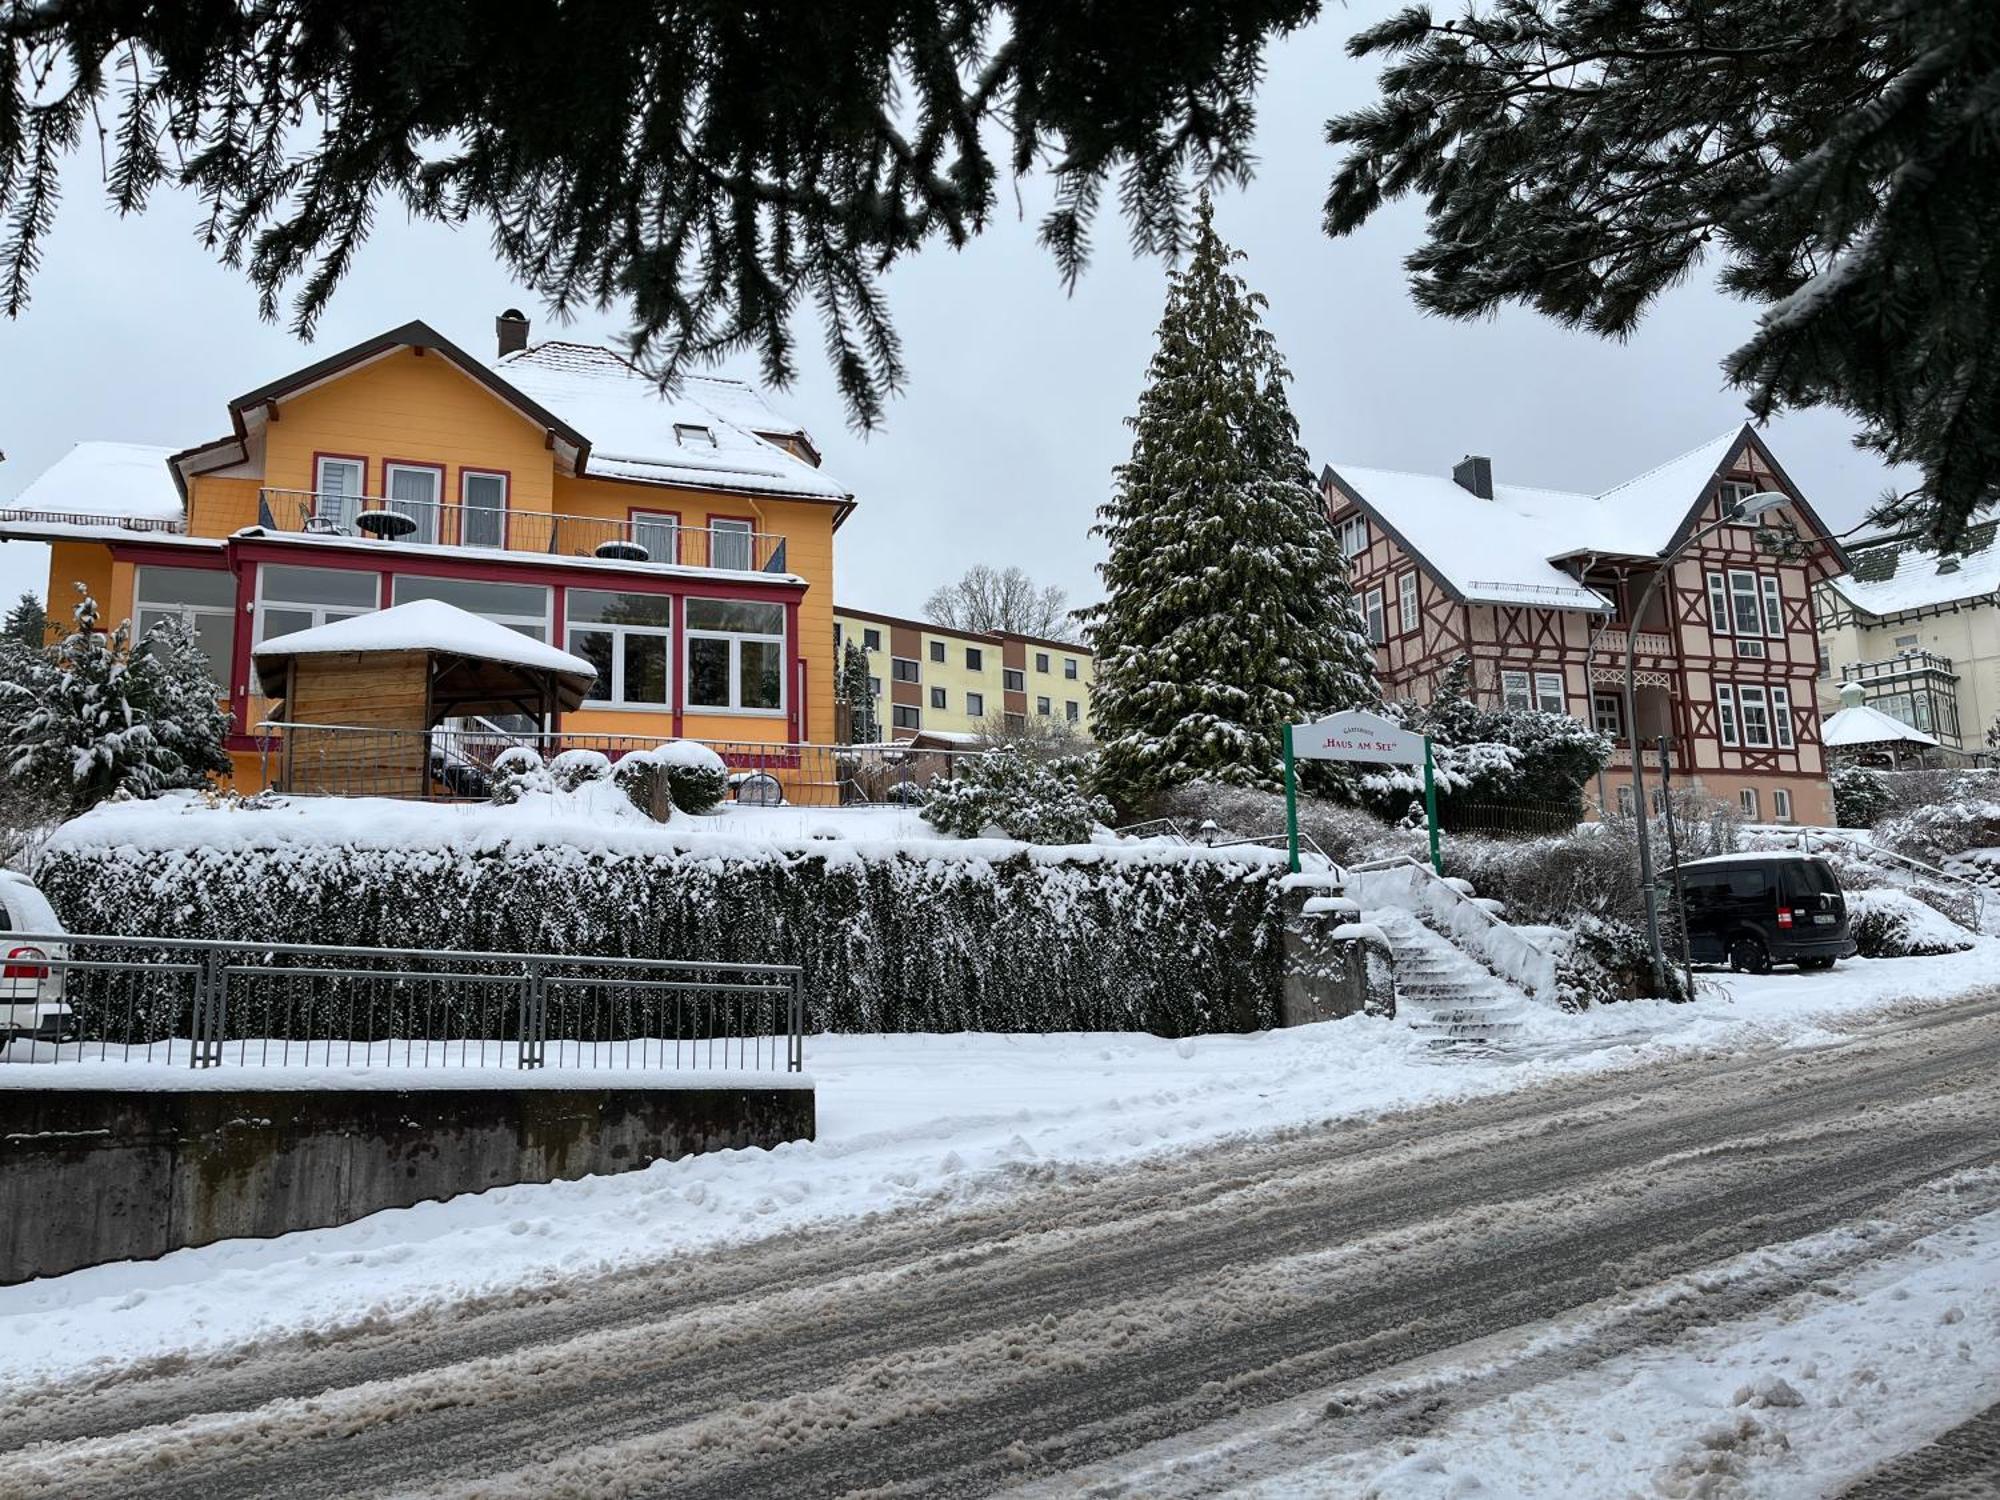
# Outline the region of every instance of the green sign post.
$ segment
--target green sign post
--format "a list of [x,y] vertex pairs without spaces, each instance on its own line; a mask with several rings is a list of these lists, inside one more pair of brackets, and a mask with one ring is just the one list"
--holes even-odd
[[1441,874],[1441,846],[1437,815],[1433,748],[1429,737],[1413,734],[1391,720],[1366,710],[1352,710],[1300,725],[1284,725],[1282,739],[1290,871],[1300,872],[1296,761],[1308,759],[1422,766],[1430,861],[1434,870]]

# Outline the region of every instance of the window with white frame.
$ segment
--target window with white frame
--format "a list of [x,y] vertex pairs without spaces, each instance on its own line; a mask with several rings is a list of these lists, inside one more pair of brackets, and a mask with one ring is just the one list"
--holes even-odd
[[1773,740],[1768,699],[1765,689],[1761,685],[1738,684],[1736,690],[1743,748],[1766,749],[1773,747]]
[[1051,698],[1039,695],[1036,699],[1036,712],[1038,716],[1049,716],[1052,711]]
[[921,729],[921,711],[917,706],[897,704],[892,707],[892,723],[894,728],[916,731]]
[[1893,641],[1894,647],[1899,651],[1917,648],[1919,641],[1919,636],[1915,633],[1896,636]]
[[690,709],[776,714],[785,707],[785,608],[777,603],[692,598],[685,601],[686,702]]
[[1035,671],[1039,674],[1045,674],[1051,671],[1051,658],[1049,653],[1043,652],[1037,652],[1034,659]]
[[1795,747],[1795,740],[1789,691],[1787,687],[1774,685],[1769,689],[1775,745],[1780,749],[1791,749]]
[[881,633],[879,629],[863,628],[863,640],[864,650],[872,651],[881,650]]
[[[1734,519],[1742,508],[1752,503],[1761,491],[1755,483],[1736,481],[1723,481],[1719,487],[1719,502],[1724,516]],[[1755,525],[1756,521],[1737,521],[1736,524]]]
[[259,643],[378,609],[380,601],[378,576],[372,572],[266,564],[258,569],[254,640]]
[[1793,818],[1793,807],[1791,791],[1785,788],[1773,788],[1773,811],[1775,820],[1779,822],[1791,822]]
[[142,639],[159,625],[171,619],[180,621],[191,633],[209,665],[211,677],[220,688],[226,688],[231,676],[237,581],[227,570],[141,565],[135,569],[134,612],[136,632]]
[[1003,668],[1003,691],[1021,692],[1025,691],[1025,670],[1016,668]]
[[1718,684],[1715,689],[1718,714],[1719,736],[1721,743],[1726,747],[1738,747],[1740,742],[1735,693],[1730,684]]
[[440,534],[439,518],[442,507],[442,467],[389,462],[384,464],[384,494],[388,509],[409,516],[416,525],[406,540],[422,543],[437,543]]
[[459,539],[462,545],[497,549],[505,546],[508,476],[500,471],[460,470],[460,514]]
[[1635,804],[1633,790],[1629,784],[1621,784],[1616,787],[1616,804],[1619,815],[1629,818],[1633,816]]
[[1500,673],[1502,703],[1505,708],[1524,710],[1534,707],[1531,679],[1531,674],[1525,671],[1507,670]]
[[597,677],[589,691],[588,702],[605,706],[656,709],[670,706],[671,600],[667,595],[572,589],[566,595],[566,641],[568,652],[591,662],[597,669]]
[[1739,802],[1742,813],[1746,818],[1755,821],[1759,818],[1760,810],[1758,790],[1752,786],[1739,789]]
[[324,525],[346,531],[352,527],[360,498],[365,493],[366,461],[360,458],[320,456],[315,461],[313,515]]
[[975,719],[983,718],[985,714],[984,695],[980,692],[967,691],[966,696],[966,712],[969,717]]
[[1764,630],[1766,635],[1773,638],[1782,638],[1785,633],[1782,606],[1780,580],[1772,575],[1759,575],[1759,586],[1762,600]]
[[1599,692],[1592,695],[1593,725],[1597,732],[1615,740],[1623,737],[1622,699],[1617,693]]
[[1731,619],[1733,632],[1739,636],[1757,636],[1762,634],[1762,617],[1757,575],[1751,571],[1731,570],[1728,576],[1731,602]]
[[1405,635],[1418,629],[1419,616],[1417,576],[1413,570],[1402,574],[1398,584],[1399,627]]
[[915,683],[921,681],[921,664],[913,659],[897,657],[892,657],[891,668],[892,679],[898,682]]
[[1705,576],[1707,590],[1709,622],[1712,634],[1730,635],[1728,584],[1721,572],[1709,572]]
[[1822,680],[1830,680],[1832,676],[1832,666],[1830,648],[1823,642],[1818,645],[1817,651],[1818,661],[1818,677]]
[[930,690],[929,696],[931,709],[944,710],[948,707],[947,689],[933,686]]
[[928,643],[929,657],[932,662],[945,663],[947,654],[947,644],[942,640],[933,640]]
[[1368,590],[1364,597],[1364,614],[1368,638],[1371,644],[1383,644],[1386,639],[1385,602],[1383,589],[1379,588]]
[[[678,562],[680,519],[678,514],[670,512],[641,512],[633,512],[630,521],[633,541],[646,551],[648,562],[673,564]],[[864,637],[875,637],[871,644],[879,646],[879,632],[865,631]]]
[[1368,522],[1364,516],[1357,514],[1345,518],[1336,528],[1337,541],[1344,557],[1351,559],[1366,551],[1369,544]]
[[1080,719],[1080,703],[1076,700],[1065,700],[1065,720],[1070,723],[1077,723]]
[[393,581],[391,600],[397,606],[418,600],[438,600],[481,616],[537,640],[548,640],[552,591],[545,586],[399,574]]
[[1063,674],[1066,680],[1078,680],[1080,676],[1080,669],[1078,659],[1067,657],[1064,660],[1064,670]]
[[883,686],[881,677],[871,675],[869,679],[869,689],[871,696],[878,699],[882,696]]
[[1545,712],[1563,714],[1567,712],[1566,696],[1563,676],[1559,673],[1545,673],[1537,672],[1534,677],[1536,707]]

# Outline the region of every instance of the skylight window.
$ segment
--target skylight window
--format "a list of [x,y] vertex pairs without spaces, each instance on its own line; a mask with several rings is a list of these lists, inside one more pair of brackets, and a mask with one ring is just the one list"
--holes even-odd
[[714,448],[717,444],[713,431],[706,425],[676,422],[673,427],[677,445],[684,447],[702,445]]

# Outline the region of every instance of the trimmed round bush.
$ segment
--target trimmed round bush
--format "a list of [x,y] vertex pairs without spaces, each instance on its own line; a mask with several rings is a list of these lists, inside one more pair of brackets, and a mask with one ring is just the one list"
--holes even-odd
[[728,771],[722,757],[709,747],[693,741],[679,740],[666,743],[649,752],[665,770],[673,806],[695,816],[709,815],[722,805],[728,793]]
[[559,753],[549,764],[549,770],[557,789],[566,792],[574,792],[587,783],[608,779],[611,775],[611,764],[607,756],[598,750],[574,749]]
[[656,821],[666,822],[670,817],[674,806],[667,767],[661,762],[655,749],[629,752],[613,764],[611,773],[613,781],[633,805]]
[[995,834],[1027,842],[1060,845],[1085,843],[1096,826],[1109,820],[1113,812],[1108,801],[1085,791],[1075,780],[1047,764],[1033,763],[1009,746],[964,759],[952,778],[934,777],[927,788],[922,817],[939,831],[953,837],[970,838]]
[[489,775],[491,800],[497,805],[512,805],[531,792],[553,791],[554,781],[540,754],[529,746],[513,746],[500,752],[492,763]]

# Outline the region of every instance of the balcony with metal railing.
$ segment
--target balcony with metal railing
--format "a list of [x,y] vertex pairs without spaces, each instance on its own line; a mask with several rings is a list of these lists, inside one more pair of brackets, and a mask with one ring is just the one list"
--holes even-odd
[[615,518],[520,510],[509,507],[263,487],[259,492],[259,524],[275,531],[490,552],[528,553],[720,571],[782,573],[786,566],[785,538],[728,521],[707,527],[684,526],[667,515]]
[[1923,674],[1956,681],[1957,677],[1952,659],[1923,649],[1905,649],[1886,659],[1848,663],[1842,669],[1842,681],[1868,684]]

